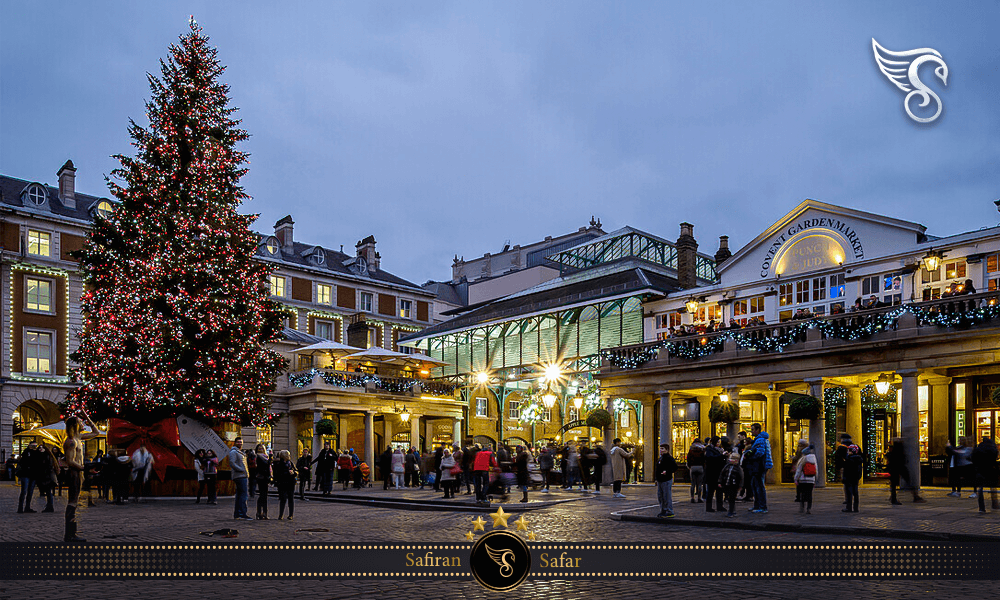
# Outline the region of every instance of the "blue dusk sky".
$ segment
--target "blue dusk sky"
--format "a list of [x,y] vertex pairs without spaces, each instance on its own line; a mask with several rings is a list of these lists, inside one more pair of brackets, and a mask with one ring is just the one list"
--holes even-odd
[[[244,210],[262,215],[255,228],[266,233],[286,213],[294,216],[296,240],[352,252],[357,240],[375,234],[384,269],[415,282],[450,278],[453,255],[469,257],[575,230],[597,215],[608,232],[626,224],[675,240],[681,220],[692,222],[703,252],[715,253],[719,235],[729,235],[734,252],[806,197],[925,224],[933,235],[947,235],[998,224],[994,199],[1000,198],[1000,51],[996,34],[1000,5],[995,2],[420,2],[55,2],[5,1],[0,7],[0,173],[50,183],[66,158],[75,161],[79,192],[108,196],[104,178],[117,164],[109,155],[133,152],[126,129],[130,117],[145,125],[146,71],[158,73],[158,63],[195,14],[228,69],[224,77],[250,138],[243,149],[253,154],[244,186],[253,197]],[[944,101],[942,116],[931,124],[917,124],[904,113],[903,94],[878,70],[872,52],[872,37],[890,51],[936,48],[950,68],[946,87],[926,64],[920,77]]]

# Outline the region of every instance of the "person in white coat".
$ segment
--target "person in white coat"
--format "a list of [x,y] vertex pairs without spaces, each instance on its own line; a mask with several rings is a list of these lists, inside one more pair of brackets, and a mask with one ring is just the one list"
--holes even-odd
[[802,451],[802,455],[797,462],[795,468],[794,481],[799,494],[800,506],[800,513],[811,514],[811,508],[814,488],[818,467],[814,447],[810,445]]
[[131,478],[133,485],[134,502],[138,502],[141,495],[143,495],[145,486],[152,471],[154,459],[143,442],[132,455],[131,459],[132,469]]

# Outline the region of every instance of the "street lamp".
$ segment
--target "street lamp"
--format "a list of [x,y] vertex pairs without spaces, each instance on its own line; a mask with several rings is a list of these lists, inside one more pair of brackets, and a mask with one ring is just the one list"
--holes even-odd
[[687,301],[685,305],[687,312],[692,314],[696,313],[699,305],[697,300],[694,298],[692,298]]
[[883,373],[876,379],[874,383],[876,391],[879,395],[885,395],[888,391],[890,386],[894,381],[894,377],[886,373]]
[[729,402],[730,398],[728,394],[724,392],[719,394],[720,401],[724,403]]
[[581,396],[577,395],[573,398],[573,404],[576,410],[578,411],[582,408],[583,399]]
[[943,257],[942,253],[940,251],[930,250],[923,258],[923,263],[926,270],[930,272],[937,271]]
[[542,402],[546,409],[551,409],[554,405],[557,399],[555,395],[548,389],[542,397]]

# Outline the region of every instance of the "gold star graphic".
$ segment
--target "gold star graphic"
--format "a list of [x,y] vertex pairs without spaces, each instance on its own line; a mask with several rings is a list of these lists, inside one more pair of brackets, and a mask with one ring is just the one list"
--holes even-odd
[[484,527],[485,521],[479,515],[473,522],[473,531],[485,531]]
[[530,532],[527,534],[528,540],[529,541],[536,541],[536,535],[534,532]]
[[495,528],[499,526],[508,527],[507,522],[509,515],[503,511],[502,507],[499,507],[497,512],[490,514],[493,519],[493,527]]
[[465,534],[466,539],[469,541],[473,541],[474,537],[473,533],[470,531]]
[[527,528],[528,523],[523,514],[515,523],[517,526],[517,531],[528,531],[528,526]]

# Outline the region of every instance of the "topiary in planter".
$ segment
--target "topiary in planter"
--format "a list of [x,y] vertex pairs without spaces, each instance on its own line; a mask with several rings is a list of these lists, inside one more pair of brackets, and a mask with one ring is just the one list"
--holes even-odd
[[814,420],[819,418],[822,411],[822,403],[815,397],[804,395],[799,395],[793,400],[789,406],[788,417],[792,419],[805,420]]
[[315,423],[315,429],[316,435],[322,436],[325,435],[334,435],[336,432],[336,425],[331,419],[323,419]]
[[613,420],[610,414],[606,409],[598,408],[590,412],[587,418],[586,422],[589,427],[599,428],[602,429],[610,426],[613,424]]
[[738,422],[740,414],[740,409],[737,402],[721,402],[711,407],[708,414],[709,420],[713,423],[723,422],[725,423]]

